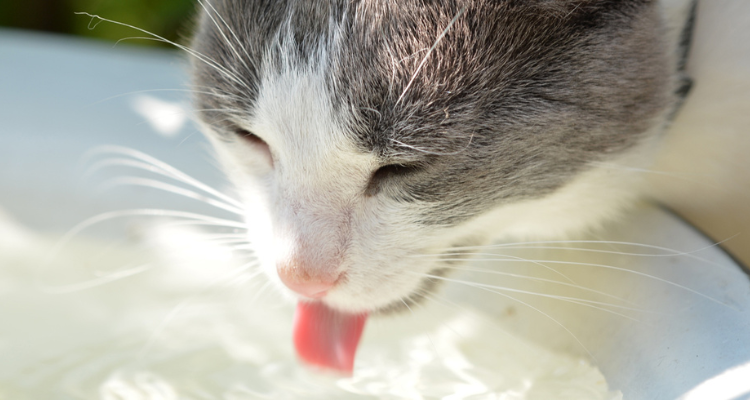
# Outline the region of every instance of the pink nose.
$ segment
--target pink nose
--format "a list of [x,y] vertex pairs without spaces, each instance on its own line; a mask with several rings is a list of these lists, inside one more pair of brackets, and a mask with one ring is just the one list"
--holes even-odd
[[278,273],[281,280],[289,289],[303,296],[316,299],[324,297],[327,293],[336,283],[336,278],[326,278],[297,273],[296,269],[288,268],[278,268]]

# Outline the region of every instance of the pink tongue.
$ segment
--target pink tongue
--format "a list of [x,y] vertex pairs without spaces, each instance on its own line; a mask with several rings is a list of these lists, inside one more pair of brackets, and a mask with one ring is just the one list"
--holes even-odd
[[357,348],[368,314],[348,314],[330,308],[321,302],[312,302],[300,301],[297,306],[294,320],[293,337],[295,348],[300,358],[308,364],[332,370],[350,375],[353,370],[354,359]]

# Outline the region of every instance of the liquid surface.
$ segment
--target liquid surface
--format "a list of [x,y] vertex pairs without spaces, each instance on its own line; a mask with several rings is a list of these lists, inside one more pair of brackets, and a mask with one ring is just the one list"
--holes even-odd
[[585,361],[554,353],[508,334],[490,316],[440,300],[397,317],[370,318],[358,353],[352,378],[332,377],[301,367],[294,357],[291,342],[293,302],[280,298],[254,267],[252,257],[242,247],[231,249],[229,232],[220,240],[183,227],[152,228],[123,242],[77,237],[56,251],[59,238],[45,238],[0,219],[0,376],[0,399],[104,399],[108,400],[173,399],[458,399],[621,400],[619,392],[610,392],[601,373]]

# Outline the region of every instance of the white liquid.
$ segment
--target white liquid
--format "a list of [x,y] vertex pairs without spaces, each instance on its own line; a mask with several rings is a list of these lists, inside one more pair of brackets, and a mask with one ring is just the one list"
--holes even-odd
[[[291,347],[292,305],[276,296],[273,288],[263,288],[263,276],[252,278],[255,270],[233,273],[249,259],[184,229],[159,232],[144,242],[156,241],[157,252],[142,250],[143,240],[112,247],[91,239],[79,238],[69,243],[48,267],[41,267],[55,242],[2,223],[0,233],[0,399],[105,399],[109,400],[246,399],[455,399],[556,400],[621,399],[621,393],[610,392],[601,373],[585,361],[553,353],[505,333],[491,317],[437,303],[394,318],[370,318],[356,360],[353,378],[328,377],[299,366]],[[105,281],[112,273],[133,274],[89,289],[78,283],[93,280]],[[71,293],[48,293],[65,289]]]

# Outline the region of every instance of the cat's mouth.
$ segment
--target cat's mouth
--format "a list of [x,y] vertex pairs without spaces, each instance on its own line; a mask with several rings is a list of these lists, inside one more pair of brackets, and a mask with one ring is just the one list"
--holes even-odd
[[352,373],[356,350],[367,319],[371,315],[383,316],[406,312],[413,312],[414,307],[420,305],[431,297],[445,281],[444,277],[452,270],[451,266],[466,261],[471,251],[467,251],[475,242],[467,239],[458,244],[454,244],[445,252],[437,254],[437,265],[426,273],[420,273],[421,278],[415,288],[406,295],[377,308],[362,312],[351,312],[331,306],[323,299],[303,299],[298,302],[294,323],[294,344],[298,355],[301,360],[312,366],[348,375]]
[[[301,360],[315,367],[348,375],[352,373],[356,350],[367,319],[371,313],[347,313],[330,307],[323,302],[316,300],[312,301],[302,300],[298,302],[294,320],[293,338],[296,351]],[[372,314],[381,315],[387,315],[407,311],[411,311],[412,307],[424,301],[430,293],[434,292],[443,280],[438,279],[448,273],[448,268],[435,268],[423,278],[418,287],[407,296],[373,311]]]

